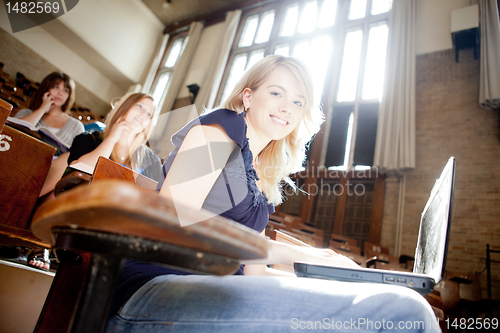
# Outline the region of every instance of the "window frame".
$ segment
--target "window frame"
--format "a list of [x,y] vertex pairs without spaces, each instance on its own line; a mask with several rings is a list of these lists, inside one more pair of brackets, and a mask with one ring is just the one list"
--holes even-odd
[[[156,72],[151,86],[148,93],[152,96],[158,83],[158,81],[162,74],[166,73],[170,73],[170,76],[161,96],[157,103],[156,109],[161,109],[166,96],[168,92],[171,80],[179,61],[188,42],[188,38],[189,30],[184,30],[171,35],[170,35],[166,46],[159,66]],[[184,38],[183,45],[179,54],[176,60],[175,66],[170,67],[165,67],[166,62],[174,44],[179,38]]]

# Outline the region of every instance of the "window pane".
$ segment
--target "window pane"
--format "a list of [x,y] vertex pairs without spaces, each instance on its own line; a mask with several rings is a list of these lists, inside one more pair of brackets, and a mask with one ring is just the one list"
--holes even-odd
[[372,0],[372,7],[371,14],[374,15],[375,15],[387,12],[391,9],[392,1],[393,0]]
[[367,0],[351,0],[349,14],[349,20],[359,19],[365,17],[366,7]]
[[276,55],[289,56],[290,54],[290,48],[288,44],[283,44],[276,46],[274,54]]
[[257,28],[259,20],[259,16],[258,15],[254,15],[249,17],[248,17],[245,23],[245,25],[242,32],[238,46],[239,47],[246,47],[252,45]]
[[356,89],[358,78],[359,67],[362,43],[363,33],[361,29],[347,33],[345,43],[339,85],[337,97],[337,101],[341,102],[346,101],[353,101],[356,97]]
[[358,110],[357,127],[353,163],[354,166],[372,166],[373,164],[378,119],[379,103],[375,104],[360,104]]
[[293,57],[294,57],[299,59],[305,63],[309,63],[309,52],[310,42],[308,41],[304,41],[294,46]]
[[387,24],[383,24],[372,27],[369,32],[368,49],[364,77],[362,95],[362,99],[381,99],[384,79],[386,52],[388,32],[388,28]]
[[318,26],[319,28],[323,28],[328,27],[334,25],[335,21],[337,5],[337,0],[325,0],[321,8],[320,16]]
[[179,38],[174,41],[164,66],[165,67],[171,68],[171,67],[175,66],[180,55],[183,49],[184,42],[185,38]]
[[298,16],[298,4],[293,4],[295,5],[288,6],[285,12],[280,31],[279,36],[282,37],[287,36],[291,36],[295,33],[295,29],[297,24]]
[[307,3],[306,3],[302,11],[298,30],[301,33],[305,33],[313,31],[316,25],[317,19],[317,3],[316,1],[312,1]]
[[260,43],[267,42],[271,33],[272,27],[273,27],[275,11],[273,9],[272,11],[268,11],[264,13],[263,13],[260,24],[258,29],[257,34],[255,41],[255,43]]
[[163,94],[165,91],[167,87],[171,72],[161,73],[153,89],[152,95],[154,102],[155,106],[158,106]]
[[264,57],[264,49],[260,49],[251,52],[249,60],[247,65],[245,68],[245,70],[250,68],[257,62]]
[[235,85],[241,77],[244,72],[247,59],[247,53],[243,53],[235,56],[225,85],[223,94],[220,101],[225,101],[231,92]]
[[349,121],[354,110],[354,106],[350,105],[348,106],[342,106],[334,107],[332,115],[331,125],[328,140],[327,152],[325,162],[325,167],[339,166],[343,167],[346,153],[346,147],[349,129]]
[[314,86],[315,94],[319,101],[323,88],[325,77],[328,67],[329,61],[331,57],[333,47],[332,38],[328,35],[323,35],[315,38],[311,44],[309,62],[308,64],[310,68]]

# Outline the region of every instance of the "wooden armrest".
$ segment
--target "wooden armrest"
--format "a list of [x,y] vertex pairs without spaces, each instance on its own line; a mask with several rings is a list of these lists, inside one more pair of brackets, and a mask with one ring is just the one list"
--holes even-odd
[[[236,259],[258,259],[267,257],[268,245],[267,240],[257,232],[240,224],[205,211],[196,212],[187,208],[175,206],[172,201],[166,199],[152,191],[145,191],[130,183],[114,180],[102,180],[89,186],[79,187],[65,193],[39,207],[33,218],[32,231],[39,238],[51,244],[55,243],[52,233],[52,229],[66,227],[74,229],[80,229],[120,235],[131,236],[196,250],[204,253],[208,253]],[[193,224],[181,227],[176,214],[181,209],[185,221],[193,221]]]
[[64,192],[74,188],[75,187],[83,184],[87,184],[91,181],[91,176],[81,171],[76,170],[69,173],[62,178],[56,185],[54,191],[54,196],[57,196]]

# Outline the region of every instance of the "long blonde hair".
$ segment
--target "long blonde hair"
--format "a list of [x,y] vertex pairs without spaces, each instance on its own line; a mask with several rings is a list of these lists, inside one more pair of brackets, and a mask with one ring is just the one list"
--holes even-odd
[[307,68],[301,61],[295,58],[275,55],[270,55],[262,59],[249,69],[245,73],[226,100],[219,107],[230,109],[240,113],[244,111],[243,98],[243,89],[248,88],[255,90],[259,88],[277,67],[282,67],[289,70],[297,79],[305,101],[304,107],[305,111],[303,116],[296,128],[286,137],[280,140],[273,140],[259,153],[255,167],[260,179],[259,186],[266,196],[269,204],[278,205],[282,202],[282,187],[286,182],[293,188],[297,188],[288,175],[299,172],[304,162],[307,145],[319,130],[321,125],[324,120],[324,116],[318,105],[315,105],[313,82]]
[[[110,134],[112,129],[120,120],[124,118],[135,105],[145,98],[153,99],[151,96],[143,93],[128,93],[120,98],[119,101],[112,105],[112,109],[108,114],[105,121],[106,127],[104,131],[103,130],[104,139]],[[153,121],[150,121],[148,125],[139,133],[137,134],[129,148],[129,153],[123,164],[129,167],[135,167],[131,165],[131,157],[136,150],[149,139],[153,126]],[[120,161],[114,148],[109,159],[119,162]],[[154,109],[152,113],[152,119],[154,116]]]

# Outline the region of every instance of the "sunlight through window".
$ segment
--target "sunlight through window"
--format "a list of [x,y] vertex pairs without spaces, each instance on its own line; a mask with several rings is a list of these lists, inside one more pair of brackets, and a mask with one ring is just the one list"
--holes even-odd
[[285,17],[281,26],[280,34],[280,37],[290,36],[294,35],[298,19],[298,4],[295,4],[288,7],[287,8],[285,12],[284,17]]
[[317,37],[314,39],[310,48],[309,65],[311,71],[314,87],[315,95],[319,102],[323,88],[325,77],[327,70],[333,47],[332,39],[327,35],[323,35]]
[[249,17],[248,17],[245,23],[245,25],[242,32],[238,46],[241,47],[246,47],[252,45],[256,32],[259,20],[259,16],[258,15],[254,15]]
[[245,68],[245,69],[249,69],[250,68],[257,62],[264,57],[264,49],[260,49],[260,50],[253,51],[250,55],[250,57],[247,65]]
[[337,102],[352,101],[356,99],[356,91],[358,78],[359,67],[361,52],[363,33],[361,29],[347,33],[344,48],[339,86],[337,97]]
[[313,31],[316,25],[317,13],[317,2],[315,1],[311,1],[306,4],[303,9],[301,14],[299,26],[298,31],[301,33],[307,33]]
[[263,13],[260,24],[258,29],[257,34],[255,41],[255,43],[263,43],[268,41],[270,36],[274,20],[275,11],[273,9],[272,11],[268,11]]
[[308,63],[309,57],[309,50],[310,42],[308,41],[304,41],[302,42],[297,44],[294,49],[293,54],[292,56],[297,58],[304,62],[304,63]]
[[279,55],[285,56],[289,56],[290,54],[290,48],[288,44],[281,44],[277,46],[276,47],[274,54]]
[[345,153],[344,158],[343,169],[345,170],[349,164],[350,152],[351,148],[353,131],[354,123],[354,113],[351,113],[350,118],[349,116],[348,131],[347,136]]
[[170,72],[165,72],[167,73],[162,73],[158,79],[154,89],[152,93],[152,95],[154,102],[155,106],[158,106],[160,101],[169,81],[170,76]]
[[316,163],[323,163],[326,168],[348,169],[353,168],[360,169],[369,168],[373,160],[375,138],[377,134],[378,108],[382,99],[389,32],[388,23],[393,0],[283,0],[266,2],[266,6],[256,6],[243,10],[238,29],[239,36],[232,45],[222,82],[216,98],[217,104],[225,100],[245,71],[266,55],[273,54],[297,57],[309,67],[316,98],[313,104],[322,105],[328,122],[323,139],[319,144],[321,153],[307,158],[314,158]]
[[387,24],[382,24],[370,28],[369,32],[367,56],[363,83],[362,98],[366,100],[369,99],[376,99],[380,100],[382,96],[382,91],[384,78],[386,51],[388,32],[388,28]]
[[349,14],[349,20],[353,20],[358,19],[365,17],[366,7],[367,1],[365,0],[351,0]]
[[372,15],[376,15],[387,12],[391,9],[392,4],[392,0],[372,0],[372,8],[371,13]]
[[[180,39],[175,40],[173,44],[164,66],[169,68],[175,66],[180,55],[183,49],[183,47],[187,42],[187,37],[186,39],[182,38],[178,38]],[[186,43],[183,42],[186,40]]]
[[235,85],[241,77],[244,72],[247,59],[247,54],[240,54],[235,56],[230,70],[228,78],[226,82],[221,101],[225,101],[227,97],[231,92]]
[[325,0],[321,8],[320,16],[318,26],[318,28],[324,28],[329,27],[334,25],[335,21],[337,5],[337,0]]

